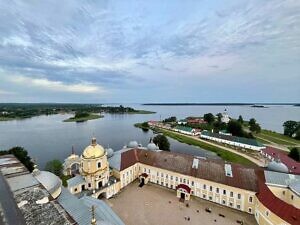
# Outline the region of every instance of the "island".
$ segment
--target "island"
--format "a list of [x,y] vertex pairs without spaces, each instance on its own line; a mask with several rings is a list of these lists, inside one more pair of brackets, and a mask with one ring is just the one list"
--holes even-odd
[[84,112],[90,114],[87,120],[95,119],[95,115],[106,113],[117,114],[151,114],[156,112],[137,109],[130,107],[126,107],[122,105],[117,106],[113,106],[98,104],[72,104],[50,103],[52,104],[46,103],[0,103],[0,121],[4,121],[24,119],[31,118],[37,116],[46,115],[63,114],[68,113],[75,114],[80,112]]
[[84,112],[76,112],[74,116],[67,119],[62,122],[77,122],[77,123],[81,122],[85,122],[85,121],[98,119],[103,117],[104,116],[100,114],[96,114]]

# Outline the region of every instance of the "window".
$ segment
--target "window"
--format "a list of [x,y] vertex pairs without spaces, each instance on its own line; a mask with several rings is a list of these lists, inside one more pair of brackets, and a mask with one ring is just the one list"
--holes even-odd
[[253,201],[253,197],[251,195],[249,198],[249,202],[252,203]]
[[240,205],[238,203],[237,205],[237,209],[240,209]]
[[101,163],[99,161],[98,163],[98,168],[102,167],[101,166]]
[[77,188],[75,188],[74,191],[77,192]]
[[212,186],[210,186],[210,191],[212,191]]
[[292,196],[291,194],[291,200],[295,199],[294,198],[293,194]]
[[182,178],[180,178],[180,182],[182,182]]
[[163,173],[161,173],[161,177],[163,177]]
[[189,180],[187,180],[187,184],[189,185]]
[[168,179],[168,173],[166,176],[166,179]]
[[144,172],[146,173],[146,168],[144,168]]
[[238,194],[238,199],[241,199],[241,194]]
[[193,182],[192,180],[191,185],[194,186],[194,181]]
[[183,179],[183,183],[186,183],[186,179]]
[[285,195],[285,191],[283,191],[283,195]]
[[157,172],[157,176],[159,176],[159,172]]
[[129,174],[128,170],[126,173],[127,177]]
[[248,208],[248,212],[251,213],[252,213],[252,208]]
[[172,179],[170,180],[173,180],[173,176],[169,177]]
[[176,181],[178,181],[178,177],[176,177]]
[[209,200],[212,200],[212,198],[213,197],[209,196]]
[[206,189],[206,185],[204,183],[203,188],[204,189]]
[[230,197],[233,197],[233,192],[230,192]]
[[206,196],[207,195],[203,194],[203,198],[206,198]]
[[161,184],[163,187],[163,182],[161,180]]
[[219,193],[219,188],[216,188],[216,193]]
[[223,190],[223,194],[226,195],[226,190]]
[[91,183],[88,183],[88,187],[91,187]]
[[222,204],[224,204],[225,206],[226,202],[225,200],[224,200],[222,200]]
[[232,201],[231,203],[230,201],[229,206],[232,207],[233,205]]
[[266,216],[269,216],[269,212],[267,210],[265,213]]
[[150,174],[150,169],[148,169],[148,173]]
[[173,185],[171,185],[171,189],[173,189]]
[[125,174],[123,174],[123,179],[125,179]]
[[159,184],[159,181],[157,179],[157,184]]
[[191,194],[194,195],[194,191],[192,189]]

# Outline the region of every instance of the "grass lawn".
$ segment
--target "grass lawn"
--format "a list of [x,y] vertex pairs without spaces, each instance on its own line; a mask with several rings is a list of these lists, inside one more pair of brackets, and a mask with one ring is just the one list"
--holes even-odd
[[279,133],[277,133],[273,131],[266,130],[262,130],[261,133],[254,135],[259,138],[263,138],[275,143],[283,145],[300,145],[300,141],[294,139]]
[[[191,145],[200,147],[201,148],[215,153],[224,160],[231,162],[236,163],[242,164],[248,166],[256,166],[256,164],[255,164],[249,160],[241,156],[236,154],[211,145],[203,142],[202,143],[201,139],[198,140],[188,137],[182,135],[174,132],[161,129],[155,129],[155,130],[164,134],[164,135],[174,139],[180,142]],[[142,128],[143,127],[139,124],[135,124],[136,127]]]
[[102,115],[90,114],[89,116],[76,118],[72,117],[63,121],[64,122],[82,122],[90,120],[92,120],[104,117]]

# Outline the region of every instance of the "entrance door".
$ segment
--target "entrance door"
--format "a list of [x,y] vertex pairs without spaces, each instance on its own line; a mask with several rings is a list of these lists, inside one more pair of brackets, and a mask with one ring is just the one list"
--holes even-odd
[[86,190],[85,189],[85,185],[82,185],[82,191]]
[[98,185],[99,190],[102,186],[102,182],[101,180],[98,184]]
[[141,178],[141,184],[140,182],[139,187],[143,187],[145,183],[145,182],[144,178]]
[[182,193],[182,191],[180,197],[181,195],[181,199],[185,200],[185,193]]

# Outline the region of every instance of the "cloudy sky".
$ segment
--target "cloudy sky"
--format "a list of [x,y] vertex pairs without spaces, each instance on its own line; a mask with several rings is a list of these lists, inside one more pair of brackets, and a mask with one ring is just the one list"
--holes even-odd
[[300,98],[300,0],[210,0],[178,1],[172,0],[142,1],[83,1],[25,0],[27,1],[0,0],[0,102],[120,102],[124,103],[147,102],[299,102]]

